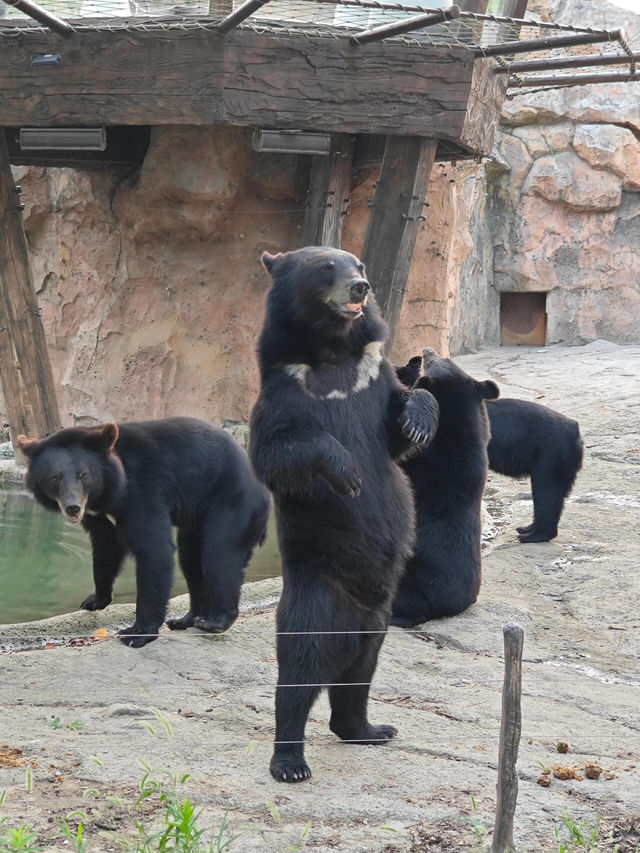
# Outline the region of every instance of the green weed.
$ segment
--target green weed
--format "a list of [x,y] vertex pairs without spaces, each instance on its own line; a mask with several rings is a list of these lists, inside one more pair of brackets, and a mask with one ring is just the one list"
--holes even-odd
[[32,828],[32,824],[25,824],[14,828],[8,827],[4,838],[0,839],[0,853],[39,853],[43,849],[33,843],[37,834]]
[[49,727],[53,729],[61,729],[78,730],[84,728],[84,724],[76,720],[69,722],[62,722],[60,717],[54,717],[49,723]]
[[[600,825],[599,817],[593,825],[576,822],[569,813],[565,811],[561,816],[561,823],[554,828],[554,834],[558,844],[557,853],[601,853],[597,843]],[[611,853],[616,853],[620,848],[617,844]]]

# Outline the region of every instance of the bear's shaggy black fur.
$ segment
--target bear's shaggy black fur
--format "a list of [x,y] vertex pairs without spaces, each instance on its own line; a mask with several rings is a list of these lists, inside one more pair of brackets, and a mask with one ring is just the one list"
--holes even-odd
[[517,528],[520,542],[545,542],[556,536],[566,496],[570,493],[583,460],[583,444],[577,422],[549,408],[536,403],[515,399],[505,398],[487,404],[491,433],[488,449],[489,465],[494,472],[517,478],[531,477],[534,518],[530,525]]
[[437,404],[428,392],[404,390],[382,352],[388,332],[369,290],[362,263],[350,253],[329,248],[311,247],[261,258],[272,279],[258,351],[262,387],[251,418],[250,453],[256,472],[274,494],[284,587],[277,612],[278,685],[276,691],[276,738],[270,773],[278,780],[296,783],[312,775],[304,759],[303,744],[307,716],[322,686],[329,689],[332,731],[346,741],[365,744],[385,742],[397,733],[391,725],[371,725],[366,717],[369,688],[387,627],[396,586],[414,537],[413,503],[408,481],[395,460],[417,443],[427,444],[437,427]]
[[408,560],[406,572],[400,582],[393,608],[392,624],[406,627],[442,616],[449,616],[462,612],[476,600],[481,583],[481,502],[487,474],[487,444],[489,432],[485,401],[499,396],[498,386],[490,380],[481,383],[473,379],[451,360],[439,356],[428,347],[423,353],[424,375],[418,379],[416,387],[429,390],[438,402],[440,415],[437,433],[430,445],[405,461],[403,465],[412,483],[415,497],[417,538],[413,556]]
[[167,622],[172,629],[183,629],[193,625],[208,632],[223,632],[236,619],[244,569],[256,544],[264,540],[269,510],[269,494],[255,477],[244,451],[226,432],[193,418],[170,418],[161,420],[88,428],[65,428],[39,442],[20,435],[18,444],[29,460],[27,486],[42,505],[53,511],[60,510],[72,524],[81,522],[91,538],[95,590],[79,606],[88,610],[104,609],[111,601],[114,581],[128,552],[136,559],[137,602],[135,623],[120,632],[123,643],[138,648],[155,639],[164,620],[172,583],[174,550],[171,528],[176,525],[179,561],[189,588],[191,609],[183,618]]
[[[497,400],[487,400],[486,406],[490,427],[490,440],[488,446],[489,468],[497,473],[516,478],[531,477],[534,519],[530,525],[517,528],[520,542],[542,542],[555,538],[566,497],[570,492],[583,462],[583,443],[577,422],[545,406],[513,398],[504,398]],[[419,376],[420,357],[415,356],[405,365],[395,367],[398,376],[407,387],[413,387]]]

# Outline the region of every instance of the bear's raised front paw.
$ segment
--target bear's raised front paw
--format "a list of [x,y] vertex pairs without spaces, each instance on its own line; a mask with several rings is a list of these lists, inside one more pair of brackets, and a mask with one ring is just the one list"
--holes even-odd
[[127,628],[121,629],[118,633],[119,638],[123,643],[131,648],[140,648],[157,639],[158,635],[157,631],[147,630],[143,630],[136,624]]
[[300,782],[305,780],[311,778],[311,771],[303,757],[289,754],[280,754],[276,753],[272,758],[270,765],[270,772],[275,780],[290,783]]
[[112,597],[99,598],[96,592],[94,591],[83,600],[80,605],[80,609],[84,609],[90,611],[102,610],[111,603]]
[[399,421],[402,433],[404,437],[416,444],[426,447],[432,440],[437,430],[439,417],[439,408],[436,400],[431,393],[423,389],[414,389],[408,396],[399,417]]
[[192,612],[190,609],[183,617],[175,619],[167,619],[166,623],[170,630],[185,630],[193,626],[194,622],[194,617]]
[[339,470],[333,469],[328,469],[323,473],[323,477],[329,485],[333,491],[342,496],[356,497],[360,494],[362,484],[360,476],[355,467],[351,464],[340,466]]

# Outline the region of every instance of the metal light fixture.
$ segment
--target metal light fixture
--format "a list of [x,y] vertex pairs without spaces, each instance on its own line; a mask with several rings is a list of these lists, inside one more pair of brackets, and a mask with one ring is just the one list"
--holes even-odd
[[296,130],[288,131],[280,131],[256,129],[253,134],[252,146],[255,151],[263,152],[326,155],[330,154],[331,140],[330,134],[316,133]]
[[30,150],[105,151],[107,144],[105,127],[89,128],[30,128],[22,127],[19,132],[19,142],[21,150],[26,151]]

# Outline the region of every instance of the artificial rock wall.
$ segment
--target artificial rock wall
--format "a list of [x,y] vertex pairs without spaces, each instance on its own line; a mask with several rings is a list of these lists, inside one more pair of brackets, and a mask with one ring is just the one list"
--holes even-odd
[[[259,262],[260,253],[299,247],[307,177],[294,156],[253,154],[243,128],[155,128],[143,167],[135,172],[18,168],[32,267],[65,425],[188,414],[219,423],[226,419],[246,421],[258,389],[254,350],[269,280]],[[547,292],[547,343],[581,344],[600,337],[620,343],[638,342],[640,312],[640,83],[580,87],[509,97],[493,155],[486,163],[435,164],[392,355],[400,363],[430,345],[445,354],[456,354],[499,343],[499,302],[502,289]],[[640,50],[640,18],[600,0],[529,0],[531,12],[556,20],[611,28],[624,25],[636,50]],[[365,166],[355,175],[342,247],[358,254],[362,247],[377,170]]]

